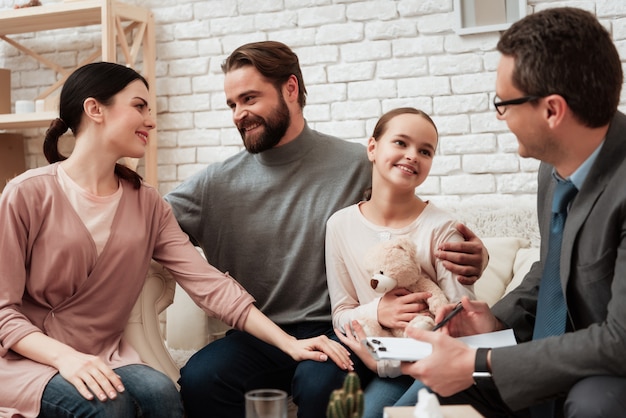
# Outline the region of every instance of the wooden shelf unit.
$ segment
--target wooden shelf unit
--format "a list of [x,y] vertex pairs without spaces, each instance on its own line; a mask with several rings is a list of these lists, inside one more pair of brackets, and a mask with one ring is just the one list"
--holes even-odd
[[[152,13],[147,9],[113,0],[74,0],[19,9],[0,10],[0,39],[33,58],[54,71],[59,75],[58,81],[40,94],[34,100],[45,99],[60,87],[75,69],[90,62],[99,61],[118,62],[118,45],[124,58],[122,63],[134,69],[139,51],[141,51],[143,60],[141,72],[150,85],[150,104],[153,114],[156,115],[155,38],[154,19]],[[89,26],[101,24],[101,47],[74,68],[64,68],[13,39],[9,35],[75,27]],[[13,130],[48,127],[51,121],[58,116],[58,112],[42,112],[22,114],[0,114],[0,130]],[[146,181],[156,187],[158,182],[157,167],[157,129],[152,129],[144,158]],[[138,161],[130,161],[129,165],[136,167]]]

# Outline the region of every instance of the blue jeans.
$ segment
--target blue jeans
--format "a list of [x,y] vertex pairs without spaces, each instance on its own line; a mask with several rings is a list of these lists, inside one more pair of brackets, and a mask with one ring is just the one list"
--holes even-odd
[[379,418],[383,416],[384,407],[394,405],[398,399],[402,397],[404,393],[408,390],[415,381],[411,376],[401,376],[394,378],[381,378],[376,376],[365,386],[364,393],[364,409],[363,418]]
[[418,393],[420,389],[424,388],[431,392],[429,388],[425,386],[422,382],[413,379],[413,383],[395,403],[394,406],[416,406],[418,398]]
[[171,380],[161,372],[144,365],[127,365],[114,370],[120,376],[125,388],[124,392],[118,394],[117,398],[103,402],[96,399],[90,401],[84,398],[75,388],[58,373],[49,381],[44,391],[41,403],[41,409],[39,417],[46,418],[132,418],[136,417],[147,418],[173,418],[183,417],[183,411],[179,393]]
[[[238,418],[245,416],[244,393],[250,390],[260,388],[274,388],[284,390],[292,395],[294,403],[298,406],[298,417],[303,418],[318,418],[326,416],[326,410],[331,392],[342,386],[346,373],[330,360],[326,362],[307,361],[297,362],[277,348],[241,331],[230,330],[225,337],[211,343],[193,355],[182,369],[180,378],[181,394],[188,418],[204,418],[208,416]],[[325,335],[336,340],[331,324],[326,322],[302,323],[281,327],[289,334],[299,339]],[[356,368],[363,370],[364,366],[353,357]]]

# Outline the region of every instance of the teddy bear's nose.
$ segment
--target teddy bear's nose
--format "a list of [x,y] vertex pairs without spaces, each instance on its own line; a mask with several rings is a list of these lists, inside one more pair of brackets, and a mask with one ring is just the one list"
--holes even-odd
[[371,279],[370,284],[373,289],[376,289],[379,283],[380,282],[376,279]]

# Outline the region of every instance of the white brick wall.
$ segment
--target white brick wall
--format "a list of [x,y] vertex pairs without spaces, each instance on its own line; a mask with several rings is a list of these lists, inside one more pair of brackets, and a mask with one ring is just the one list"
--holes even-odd
[[[157,25],[157,79],[159,142],[159,188],[163,194],[208,163],[222,160],[240,150],[241,139],[232,124],[222,90],[223,76],[219,65],[232,50],[243,43],[261,40],[279,40],[291,46],[299,56],[309,94],[304,114],[313,128],[353,141],[364,142],[380,114],[396,106],[416,106],[432,115],[442,135],[430,178],[417,190],[424,197],[475,198],[498,195],[532,198],[536,191],[537,161],[519,158],[515,138],[495,116],[491,104],[499,55],[495,50],[498,32],[460,36],[454,34],[453,0],[184,0],[124,0],[152,9]],[[99,28],[82,28],[20,35],[37,52],[67,67],[78,62],[98,43]],[[0,46],[0,67],[12,68],[13,100],[32,97],[54,81],[54,74],[3,42]],[[626,2],[613,0],[579,1],[529,0],[528,11],[560,6],[575,6],[594,12],[612,34],[622,57],[626,57]],[[29,167],[46,164],[41,152],[43,130],[28,130],[26,144]],[[0,9],[27,0],[0,0]],[[44,4],[60,0],[42,0]],[[626,110],[626,98],[620,108]]]

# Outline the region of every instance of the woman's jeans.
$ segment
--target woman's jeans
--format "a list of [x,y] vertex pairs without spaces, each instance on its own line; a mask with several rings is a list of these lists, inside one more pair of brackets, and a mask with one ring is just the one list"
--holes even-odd
[[164,374],[148,366],[142,365],[127,365],[114,370],[121,378],[125,391],[118,394],[116,399],[109,399],[102,403],[99,399],[87,400],[78,392],[76,388],[57,373],[48,383],[42,396],[40,417],[45,418],[108,418],[112,417],[121,418],[172,418],[183,417],[183,410],[180,396],[173,382]]

